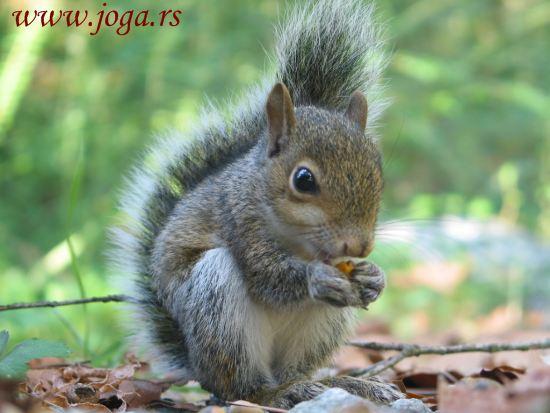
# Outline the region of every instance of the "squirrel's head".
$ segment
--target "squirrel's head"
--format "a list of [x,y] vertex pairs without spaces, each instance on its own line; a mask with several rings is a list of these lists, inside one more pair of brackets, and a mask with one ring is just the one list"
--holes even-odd
[[261,155],[265,157],[266,177],[264,188],[268,199],[266,215],[268,223],[292,252],[307,259],[320,259],[325,260],[342,256],[364,257],[372,251],[375,225],[383,186],[380,153],[374,140],[366,136],[365,131],[367,119],[367,101],[361,92],[356,92],[351,96],[348,108],[343,114],[307,106],[295,108],[287,88],[279,82],[271,91],[266,104],[267,124],[264,151]]

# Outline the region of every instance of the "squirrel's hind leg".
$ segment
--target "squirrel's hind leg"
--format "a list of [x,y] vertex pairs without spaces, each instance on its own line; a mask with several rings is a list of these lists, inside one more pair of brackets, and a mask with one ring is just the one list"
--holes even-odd
[[319,382],[309,381],[298,381],[296,382],[286,383],[277,388],[271,389],[258,393],[252,401],[260,404],[278,408],[289,409],[301,402],[310,400],[327,390],[327,386]]
[[261,404],[282,408],[290,409],[298,403],[312,399],[322,393],[329,388],[337,387],[343,389],[352,394],[366,399],[377,404],[389,404],[394,401],[405,397],[394,384],[390,384],[383,381],[377,377],[363,378],[358,378],[347,376],[338,376],[324,379],[317,381],[297,381],[284,384],[255,400]]
[[189,277],[181,286],[178,303],[181,303],[179,323],[187,340],[191,370],[194,379],[200,382],[203,388],[226,400],[249,398],[258,392],[277,385],[271,374],[270,365],[271,336],[263,330],[268,323],[263,312],[252,301],[247,294],[242,275],[229,250],[225,248],[216,248],[206,251],[193,268]]
[[396,400],[404,397],[404,394],[393,384],[386,383],[377,377],[359,378],[348,376],[337,376],[324,379],[319,382],[329,387],[335,387],[343,389],[350,393],[364,398],[376,403],[384,404],[388,404]]

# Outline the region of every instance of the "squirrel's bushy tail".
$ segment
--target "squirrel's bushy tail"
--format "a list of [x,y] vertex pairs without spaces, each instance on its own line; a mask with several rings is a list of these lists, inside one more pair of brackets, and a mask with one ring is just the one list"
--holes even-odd
[[295,105],[313,105],[333,109],[345,109],[349,102],[349,96],[356,90],[361,90],[367,97],[369,104],[369,125],[379,117],[385,106],[381,91],[381,77],[386,64],[383,48],[383,38],[380,25],[375,22],[373,3],[367,4],[361,0],[322,0],[297,6],[291,11],[277,30],[276,54],[277,62],[277,76],[290,90]]
[[113,229],[111,257],[116,272],[124,283],[124,291],[139,301],[130,312],[139,319],[129,322],[131,328],[146,341],[146,346],[174,369],[185,368],[186,343],[177,322],[163,306],[162,299],[156,294],[151,273],[151,255],[156,237],[161,232],[178,201],[206,177],[217,172],[249,150],[256,142],[265,125],[264,105],[270,89],[276,81],[283,81],[289,89],[296,105],[313,105],[335,110],[344,109],[348,104],[350,95],[357,89],[364,91],[369,103],[369,129],[380,114],[384,106],[380,91],[380,76],[385,64],[379,30],[373,20],[373,7],[362,0],[319,0],[302,4],[293,8],[277,31],[276,50],[276,72],[266,77],[264,82],[244,96],[242,104],[220,110],[209,105],[204,121],[188,136],[173,134],[151,149],[130,178],[121,203],[121,223]]

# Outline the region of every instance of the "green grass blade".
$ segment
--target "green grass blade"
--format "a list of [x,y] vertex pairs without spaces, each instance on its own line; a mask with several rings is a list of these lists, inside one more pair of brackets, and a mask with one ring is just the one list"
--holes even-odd
[[0,358],[6,349],[9,338],[9,334],[7,330],[3,330],[1,331],[0,332]]
[[[81,298],[86,298],[86,293],[85,288],[79,267],[76,254],[75,249],[70,236],[74,215],[78,201],[84,168],[84,144],[81,139],[79,147],[79,151],[74,173],[72,179],[70,190],[69,204],[67,218],[67,235],[66,239],[70,255],[72,272],[78,286]],[[86,305],[82,305],[85,326],[84,328],[83,353],[84,357],[87,357],[89,350],[89,339],[90,327],[89,318]]]

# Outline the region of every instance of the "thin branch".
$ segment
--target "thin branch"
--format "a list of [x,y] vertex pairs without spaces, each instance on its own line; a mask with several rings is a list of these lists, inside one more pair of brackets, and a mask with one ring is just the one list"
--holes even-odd
[[370,377],[380,373],[381,372],[394,366],[404,359],[408,357],[407,355],[402,352],[395,355],[374,364],[366,368],[360,369],[355,369],[348,373],[351,376],[356,376]]
[[442,355],[469,352],[485,352],[490,353],[506,351],[526,351],[538,349],[546,349],[550,348],[550,337],[544,340],[518,343],[498,343],[476,344],[465,344],[445,346],[433,346],[399,343],[356,342],[349,342],[350,345],[361,348],[382,351],[400,351],[397,354],[363,369],[357,369],[350,372],[350,375],[357,376],[372,376],[394,366],[404,359],[410,357],[416,357],[421,355],[434,354]]
[[124,295],[107,295],[109,296],[98,297],[94,297],[79,299],[60,301],[45,301],[30,303],[17,303],[5,305],[0,305],[0,312],[13,310],[35,308],[54,307],[101,302],[101,303],[114,302],[136,302],[136,300],[131,297]]
[[[349,344],[356,347],[380,351],[398,351],[397,354],[363,369],[356,369],[349,373],[351,376],[372,376],[394,366],[406,358],[430,354],[437,354],[442,355],[469,352],[485,352],[490,353],[506,351],[526,351],[538,349],[546,349],[550,348],[550,337],[544,340],[519,343],[499,343],[477,344],[465,344],[446,346],[432,346],[402,343],[355,342],[350,342]],[[46,301],[31,303],[18,303],[6,305],[0,305],[0,312],[12,310],[35,308],[53,307],[102,302],[100,303],[115,302],[130,302],[135,303],[139,301],[129,296],[123,295],[111,295],[107,296],[61,301]]]

